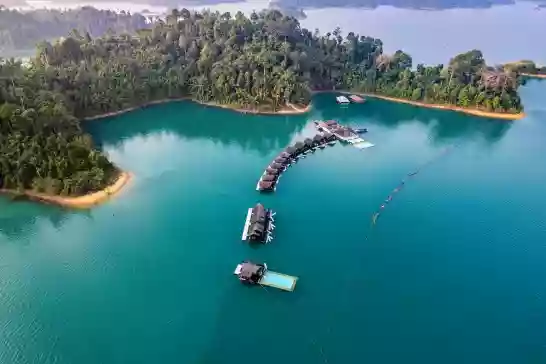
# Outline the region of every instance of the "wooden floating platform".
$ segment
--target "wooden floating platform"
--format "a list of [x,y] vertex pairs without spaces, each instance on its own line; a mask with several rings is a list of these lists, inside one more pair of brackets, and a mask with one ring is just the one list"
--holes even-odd
[[247,240],[248,235],[248,229],[250,225],[252,212],[253,209],[249,207],[248,211],[244,226],[243,232],[242,235],[242,240],[245,241]]

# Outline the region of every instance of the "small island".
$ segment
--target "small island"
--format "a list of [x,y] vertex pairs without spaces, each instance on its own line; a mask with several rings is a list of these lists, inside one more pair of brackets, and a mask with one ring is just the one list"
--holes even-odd
[[[88,207],[119,191],[130,176],[111,163],[105,154],[96,148],[91,137],[83,131],[82,120],[111,116],[151,104],[183,99],[190,99],[203,104],[228,108],[247,113],[282,114],[302,113],[309,110],[312,92],[345,90],[423,106],[458,110],[481,116],[515,119],[522,116],[522,106],[517,90],[520,83],[517,70],[487,66],[480,51],[474,50],[453,57],[447,65],[426,66],[421,64],[414,67],[411,56],[400,50],[391,55],[383,53],[383,42],[379,39],[348,33],[344,38],[339,27],[324,35],[301,28],[298,20],[275,10],[266,10],[246,16],[242,13],[194,12],[184,9],[172,11],[164,20],[156,20],[149,29],[94,37],[88,32],[75,31],[53,43],[44,41],[39,44],[34,58],[26,65],[14,60],[0,61],[0,149],[0,186],[3,192],[11,192],[70,207]],[[83,196],[102,196],[91,203],[68,203]]]
[[546,79],[546,66],[538,66],[535,62],[528,60],[520,60],[522,61],[513,62],[505,64],[504,68],[512,72],[516,72],[524,76],[532,78],[539,78]]

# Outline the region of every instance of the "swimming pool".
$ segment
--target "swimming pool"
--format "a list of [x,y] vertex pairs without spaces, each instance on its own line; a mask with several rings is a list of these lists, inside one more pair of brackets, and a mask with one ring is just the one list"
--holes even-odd
[[259,283],[265,286],[268,286],[288,291],[293,291],[296,284],[298,278],[296,277],[270,271],[267,271],[260,281]]

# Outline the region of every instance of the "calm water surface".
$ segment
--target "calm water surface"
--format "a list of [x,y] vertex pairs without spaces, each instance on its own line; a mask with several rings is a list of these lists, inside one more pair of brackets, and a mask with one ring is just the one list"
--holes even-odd
[[[546,358],[545,338],[546,212],[544,204],[546,108],[543,104],[546,82],[532,81],[522,91],[528,117],[513,124],[377,101],[341,109],[333,103],[332,95],[318,95],[311,115],[292,117],[247,116],[185,102],[154,107],[88,126],[114,161],[137,176],[132,184],[118,198],[89,212],[74,212],[37,204],[0,202],[0,364],[234,363],[249,357],[266,364],[289,363],[543,363]],[[269,160],[285,145],[314,134],[310,119],[335,118],[348,125],[370,128],[366,138],[377,145],[366,151],[340,145],[320,151],[287,170],[274,195],[263,196],[254,190],[256,181]],[[242,259],[268,262],[270,269],[300,277],[294,293],[241,286],[231,272]],[[271,245],[252,248],[239,241],[247,208],[259,201],[277,211],[277,236]],[[371,229],[371,215],[405,175],[429,160],[435,160],[398,193]],[[456,145],[440,159],[444,149]]]
[[[340,7],[305,9],[307,18],[301,21],[302,26],[312,30],[317,28],[322,32],[331,31],[339,25],[345,33],[352,31],[359,34],[383,39],[385,51],[392,52],[401,49],[412,55],[415,63],[438,64],[447,64],[450,58],[457,54],[475,48],[482,50],[488,62],[492,64],[524,59],[531,59],[541,64],[546,64],[546,47],[533,43],[546,33],[546,9],[536,10],[537,1],[520,1],[507,5],[500,5],[504,0],[491,0],[491,7],[482,9],[468,8],[471,2],[463,1],[459,8],[440,10],[424,10],[386,6],[380,6],[374,9],[344,7],[345,0],[339,0]],[[81,1],[76,3],[62,4],[40,3],[36,6],[75,7],[89,5],[101,8],[136,11],[150,10],[155,13],[165,12],[169,8],[128,2],[103,2]],[[214,4],[199,6],[187,4],[186,7],[197,10],[208,9],[224,12],[228,11],[234,14],[239,11],[249,14],[254,10],[258,11],[268,7],[268,1],[260,0],[252,0],[247,2]],[[430,6],[428,1],[413,0],[413,5],[419,5],[424,8]],[[457,0],[449,4],[456,6]],[[28,55],[33,55],[34,51],[29,51]],[[484,5],[483,1],[476,6]],[[297,0],[292,3],[298,4]]]

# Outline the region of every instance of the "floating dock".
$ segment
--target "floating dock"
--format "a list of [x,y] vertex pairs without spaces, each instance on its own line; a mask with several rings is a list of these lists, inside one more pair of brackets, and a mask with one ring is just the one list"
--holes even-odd
[[295,288],[298,278],[296,277],[283,274],[267,270],[260,280],[259,284],[270,287],[292,292]]
[[242,240],[245,241],[247,240],[248,236],[248,229],[250,225],[251,222],[252,208],[249,208],[248,211],[244,226],[243,232],[242,235]]

